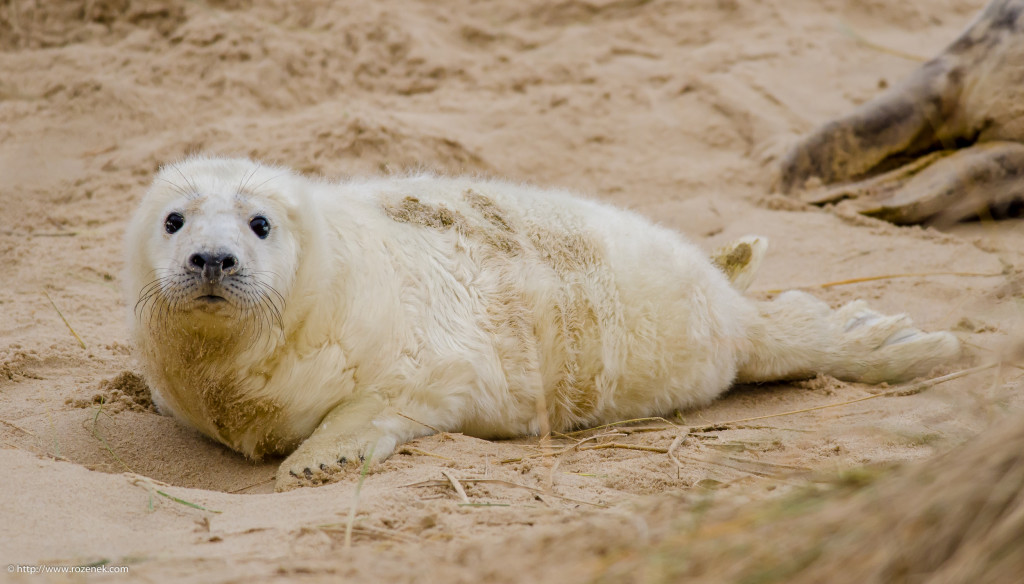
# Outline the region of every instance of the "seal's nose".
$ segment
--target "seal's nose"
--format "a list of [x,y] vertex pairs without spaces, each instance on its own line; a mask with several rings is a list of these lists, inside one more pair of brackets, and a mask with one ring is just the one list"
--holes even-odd
[[193,271],[201,271],[204,277],[209,278],[218,278],[223,274],[230,275],[236,272],[238,268],[238,261],[236,257],[230,254],[222,253],[202,252],[191,255],[188,260],[189,268]]

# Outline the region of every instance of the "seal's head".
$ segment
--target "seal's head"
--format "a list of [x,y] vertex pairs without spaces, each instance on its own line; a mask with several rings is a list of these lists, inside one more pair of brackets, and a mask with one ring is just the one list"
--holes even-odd
[[289,171],[239,159],[211,159],[196,157],[162,168],[142,201],[128,229],[126,277],[128,303],[134,306],[133,328],[146,328],[136,334],[162,335],[187,334],[221,342],[253,342],[280,330],[284,305],[295,274],[300,246],[294,227],[299,206]]
[[127,257],[124,276],[130,327],[137,357],[157,407],[235,449],[254,457],[292,449],[314,420],[294,420],[269,382],[281,360],[285,340],[311,320],[305,316],[319,299],[316,283],[323,280],[324,270],[317,263],[322,220],[312,200],[313,183],[286,170],[243,159],[192,157],[161,169],[128,226],[126,235]]

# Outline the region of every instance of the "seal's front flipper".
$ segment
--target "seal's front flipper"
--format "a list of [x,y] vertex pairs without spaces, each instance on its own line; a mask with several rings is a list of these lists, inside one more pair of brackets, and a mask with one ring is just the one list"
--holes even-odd
[[721,270],[728,277],[734,288],[742,292],[750,286],[760,266],[768,246],[768,240],[762,236],[748,235],[714,250],[711,254],[710,258],[713,264]]
[[344,401],[329,412],[310,436],[279,467],[276,478],[275,490],[281,492],[304,486],[314,486],[330,482],[334,476],[347,471],[358,470],[367,459],[372,464],[381,462],[390,457],[396,446],[416,436],[429,433],[423,426],[388,411],[384,399],[376,393],[369,392]]

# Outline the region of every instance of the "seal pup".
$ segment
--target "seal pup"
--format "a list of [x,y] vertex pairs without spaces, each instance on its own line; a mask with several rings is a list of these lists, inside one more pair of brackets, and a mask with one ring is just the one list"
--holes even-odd
[[277,473],[277,490],[320,483],[367,456],[381,462],[401,443],[440,429],[488,438],[532,435],[660,414],[707,404],[735,383],[806,377],[821,373],[863,382],[897,381],[920,375],[959,353],[953,334],[919,332],[905,315],[882,316],[856,301],[835,310],[806,293],[790,291],[771,301],[755,301],[742,294],[767,246],[763,238],[746,238],[709,258],[679,235],[630,212],[562,192],[489,180],[424,175],[329,182],[243,159],[193,157],[161,169],[128,226],[125,275],[131,331],[140,365],[159,409],[251,458],[290,453]]

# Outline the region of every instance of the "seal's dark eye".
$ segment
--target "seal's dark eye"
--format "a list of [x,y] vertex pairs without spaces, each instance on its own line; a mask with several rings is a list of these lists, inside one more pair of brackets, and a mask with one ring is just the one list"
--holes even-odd
[[253,232],[261,239],[265,239],[269,234],[271,226],[268,220],[262,216],[256,216],[250,220],[249,225]]
[[173,234],[179,230],[184,224],[184,217],[179,213],[174,212],[174,213],[169,214],[165,220],[165,229],[168,234]]

